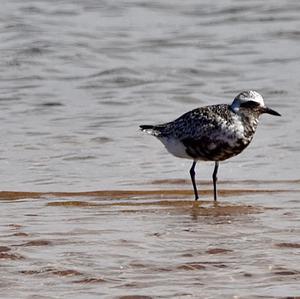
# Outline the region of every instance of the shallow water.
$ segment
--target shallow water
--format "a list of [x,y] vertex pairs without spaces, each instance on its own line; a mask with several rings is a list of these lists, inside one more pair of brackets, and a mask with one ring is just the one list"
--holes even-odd
[[[268,105],[283,114],[281,118],[264,115],[252,145],[242,154],[221,165],[219,179],[299,179],[299,169],[295,169],[295,161],[299,161],[300,139],[298,116],[300,112],[298,93],[300,81],[299,3],[295,0],[288,3],[251,1],[243,4],[235,1],[227,1],[217,4],[210,1],[190,1],[184,5],[179,1],[174,1],[170,4],[160,2],[128,1],[112,3],[108,1],[56,1],[37,1],[4,1],[0,17],[2,24],[0,32],[0,112],[2,145],[0,151],[0,177],[2,190],[77,191],[132,188],[135,184],[157,179],[188,178],[189,161],[179,160],[169,155],[158,141],[138,131],[138,124],[170,121],[189,110],[202,105],[218,103],[230,103],[235,95],[243,89],[255,89],[263,94]],[[211,177],[212,164],[206,163],[198,166],[197,178],[206,180]]]
[[[2,298],[83,298],[105,298],[135,295],[166,298],[214,298],[219,297],[238,298],[299,296],[299,189],[300,130],[298,116],[300,112],[298,93],[300,82],[300,5],[298,1],[204,1],[114,1],[83,1],[16,0],[1,2],[0,23],[0,118],[1,122],[0,173],[1,204],[0,231],[0,285]],[[189,175],[190,161],[177,159],[169,155],[157,140],[138,131],[138,125],[170,121],[189,110],[202,105],[231,102],[233,97],[243,89],[254,89],[262,93],[267,104],[282,114],[281,118],[264,115],[252,144],[241,155],[221,164],[219,172],[220,206],[214,206],[210,199],[212,163],[199,163],[196,169],[201,198],[199,206],[194,204]]]
[[193,203],[191,191],[186,189],[174,190],[164,190],[162,184],[157,191],[102,191],[86,193],[1,193],[1,204],[5,206],[5,212],[1,217],[1,293],[7,298],[100,298],[145,298],[201,298],[285,298],[299,295],[300,270],[299,266],[300,232],[298,223],[300,219],[299,190],[295,189],[293,182],[286,182],[287,190],[276,189],[270,181],[271,189],[256,190],[252,184],[251,190],[231,189],[226,186],[220,190],[221,202],[213,204],[211,191],[206,188],[201,194],[206,200]]

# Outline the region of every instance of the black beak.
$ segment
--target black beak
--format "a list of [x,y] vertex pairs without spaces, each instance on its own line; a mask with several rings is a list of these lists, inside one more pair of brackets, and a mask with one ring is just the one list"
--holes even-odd
[[262,113],[265,113],[277,116],[281,116],[281,114],[280,114],[276,111],[270,108],[266,107],[265,106],[262,110]]

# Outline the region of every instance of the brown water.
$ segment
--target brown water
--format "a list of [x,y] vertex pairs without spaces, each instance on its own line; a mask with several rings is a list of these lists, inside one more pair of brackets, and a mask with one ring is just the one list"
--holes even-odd
[[265,182],[265,189],[256,189],[250,184],[248,189],[229,189],[226,184],[220,191],[221,201],[215,205],[211,199],[212,193],[206,188],[200,193],[206,200],[195,203],[191,200],[192,192],[186,189],[164,190],[162,183],[154,191],[102,191],[74,193],[43,193],[1,192],[1,197],[5,210],[1,217],[1,245],[0,249],[1,271],[1,290],[4,298],[125,298],[145,298],[195,298],[283,298],[299,295],[300,263],[299,219],[300,213],[298,181],[281,182],[287,189],[276,189],[277,182]]
[[[207,1],[96,1],[7,0],[1,2],[0,21],[0,107],[1,133],[0,162],[0,205],[0,298],[121,298],[125,296],[148,296],[154,298],[283,298],[300,295],[300,248],[299,225],[300,155],[299,98],[300,76],[300,5],[298,1]],[[201,201],[195,205],[188,173],[190,162],[171,157],[157,140],[139,133],[138,124],[171,121],[184,112],[202,105],[231,102],[233,97],[243,89],[254,89],[262,93],[267,104],[281,113],[282,117],[263,116],[254,140],[243,154],[221,164],[219,172],[220,203],[217,207],[211,201],[211,163],[198,163],[197,170]]]

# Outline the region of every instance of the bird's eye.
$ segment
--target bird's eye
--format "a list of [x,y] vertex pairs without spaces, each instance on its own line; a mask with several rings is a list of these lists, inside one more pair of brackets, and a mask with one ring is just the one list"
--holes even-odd
[[249,100],[251,101],[246,101],[248,102],[241,103],[240,107],[247,108],[248,108],[252,109],[257,107],[261,105],[257,102],[253,101]]

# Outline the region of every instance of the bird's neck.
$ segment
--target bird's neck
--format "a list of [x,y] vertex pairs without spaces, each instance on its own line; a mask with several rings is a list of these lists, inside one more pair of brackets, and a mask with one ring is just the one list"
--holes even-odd
[[244,127],[244,133],[245,137],[248,137],[253,136],[253,135],[255,132],[259,122],[259,115],[255,113],[248,113],[243,111],[239,111],[239,115]]

